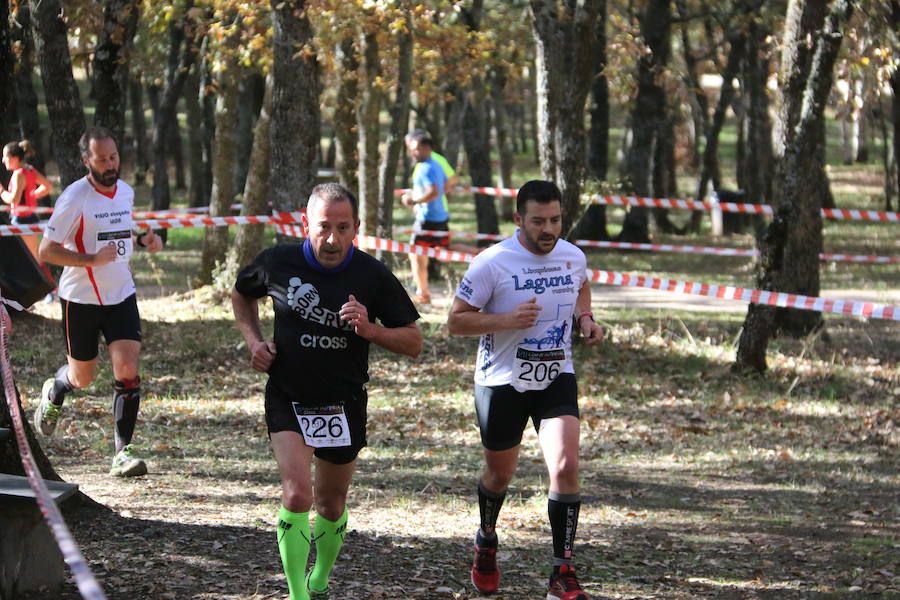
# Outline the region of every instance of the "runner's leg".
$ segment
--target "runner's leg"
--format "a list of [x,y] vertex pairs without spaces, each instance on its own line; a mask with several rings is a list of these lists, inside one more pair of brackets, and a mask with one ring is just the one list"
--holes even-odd
[[313,501],[311,466],[313,450],[304,443],[300,434],[292,431],[281,431],[269,435],[282,481],[282,506],[279,512],[278,535],[278,544],[283,566],[289,587],[291,600],[309,600],[305,582],[305,573],[310,547],[309,511]]

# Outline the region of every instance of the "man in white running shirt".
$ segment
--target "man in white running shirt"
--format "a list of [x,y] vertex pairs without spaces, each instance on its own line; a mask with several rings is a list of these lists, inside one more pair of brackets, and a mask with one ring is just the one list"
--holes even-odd
[[581,501],[578,468],[579,442],[579,414],[572,356],[572,329],[578,329],[589,346],[603,339],[603,329],[594,322],[584,252],[560,237],[562,225],[561,194],[555,183],[531,180],[518,190],[515,222],[519,228],[514,236],[480,253],[473,261],[458,287],[447,321],[451,335],[481,335],[475,374],[475,403],[485,457],[485,468],[478,485],[481,524],[475,538],[475,556],[470,572],[473,586],[484,595],[498,591],[500,579],[496,558],[498,539],[494,527],[517,463],[522,436],[529,417],[536,428],[549,474],[548,512],[552,532],[554,556],[546,600],[589,600],[577,581],[573,564],[573,547]]
[[145,475],[147,471],[146,463],[136,456],[131,444],[140,404],[139,356],[141,345],[140,321],[129,260],[136,246],[154,253],[162,249],[162,239],[151,231],[134,234],[132,217],[134,193],[130,186],[118,178],[119,158],[116,141],[110,131],[100,126],[87,130],[79,142],[82,160],[89,173],[66,188],[57,200],[39,249],[40,260],[64,267],[58,287],[66,345],[67,363],[43,384],[40,403],[34,414],[35,428],[46,437],[52,435],[59,420],[65,395],[75,389],[85,388],[93,382],[96,374],[99,335],[102,331],[107,343],[115,380],[113,401],[115,450],[110,475],[124,477]]

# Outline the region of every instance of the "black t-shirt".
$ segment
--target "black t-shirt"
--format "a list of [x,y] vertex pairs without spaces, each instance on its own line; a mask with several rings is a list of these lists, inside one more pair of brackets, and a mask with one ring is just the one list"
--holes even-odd
[[239,273],[235,285],[237,292],[248,297],[261,298],[267,295],[273,298],[275,316],[274,335],[277,353],[269,372],[269,386],[276,386],[278,394],[307,405],[327,404],[332,394],[357,390],[368,380],[368,361],[369,341],[355,334],[351,326],[339,318],[339,311],[351,294],[368,309],[370,321],[379,320],[383,326],[390,328],[405,326],[416,321],[419,315],[404,288],[391,271],[378,260],[355,248],[347,266],[338,272],[324,273],[312,267],[305,257],[301,244],[281,244],[261,252],[254,261]]

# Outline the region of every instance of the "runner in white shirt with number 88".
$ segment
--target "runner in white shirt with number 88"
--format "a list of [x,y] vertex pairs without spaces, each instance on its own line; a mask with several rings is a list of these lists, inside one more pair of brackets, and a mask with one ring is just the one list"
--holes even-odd
[[577,328],[590,346],[603,338],[603,329],[593,322],[585,256],[580,249],[560,238],[562,226],[561,194],[555,183],[531,180],[518,191],[515,221],[519,228],[516,235],[482,252],[473,260],[456,293],[447,322],[452,335],[481,335],[475,374],[475,403],[485,456],[485,468],[478,485],[481,522],[475,541],[475,557],[470,573],[473,584],[480,593],[497,592],[501,578],[495,561],[498,541],[494,526],[516,467],[522,436],[529,417],[537,430],[550,478],[548,509],[553,539],[554,555],[547,600],[588,600],[578,583],[572,563],[574,539],[580,505],[578,466],[579,440],[579,415],[571,348],[573,328]]

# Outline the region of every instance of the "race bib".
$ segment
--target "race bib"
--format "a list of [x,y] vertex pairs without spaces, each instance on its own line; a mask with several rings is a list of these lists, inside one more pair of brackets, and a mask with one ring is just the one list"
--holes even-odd
[[341,405],[306,407],[302,406],[298,403],[292,402],[293,408],[303,436],[307,446],[318,448],[350,446],[351,440],[347,418]]
[[96,241],[95,252],[99,252],[105,245],[113,245],[116,249],[116,255],[115,262],[124,262],[129,260],[133,250],[132,230],[105,231],[98,232]]
[[541,390],[547,388],[559,375],[566,362],[565,350],[561,348],[546,350],[536,350],[518,346],[516,352],[513,367],[512,387],[520,392],[531,390]]

